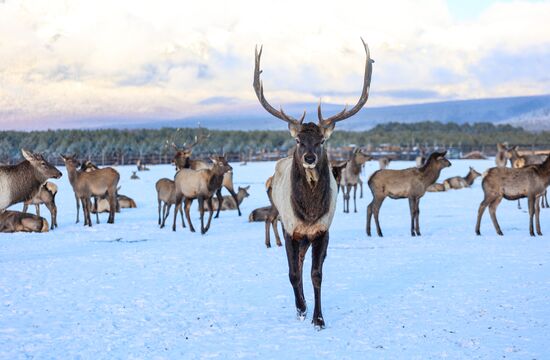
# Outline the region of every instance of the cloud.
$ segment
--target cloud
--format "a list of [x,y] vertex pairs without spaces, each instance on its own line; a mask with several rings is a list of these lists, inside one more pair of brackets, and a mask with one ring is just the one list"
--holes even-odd
[[0,122],[3,127],[16,125],[31,128],[41,120],[60,126],[84,119],[105,119],[178,118],[211,111],[219,111],[225,104],[214,99],[235,99],[230,105],[249,104],[257,100],[251,88],[254,45],[264,44],[262,64],[266,95],[273,103],[310,102],[322,97],[326,103],[354,103],[361,89],[365,57],[358,36],[363,36],[370,46],[375,63],[369,106],[444,99],[523,95],[549,92],[541,69],[547,69],[547,49],[550,44],[550,1],[515,1],[492,4],[476,18],[457,20],[444,0],[343,1],[322,3],[315,1],[266,1],[260,6],[254,1],[236,0],[229,3],[219,0],[206,2],[142,1],[20,1],[2,2],[0,14]]

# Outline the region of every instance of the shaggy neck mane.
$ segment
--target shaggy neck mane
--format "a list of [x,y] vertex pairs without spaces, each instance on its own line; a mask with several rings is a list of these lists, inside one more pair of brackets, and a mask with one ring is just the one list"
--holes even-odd
[[430,184],[436,181],[442,169],[437,166],[436,156],[430,156],[424,165],[420,168],[419,167],[419,171],[423,173],[423,175],[424,181]]
[[[327,155],[324,149],[323,154],[314,169],[306,170],[303,166],[302,162],[295,149],[293,156],[293,164],[291,170],[291,201],[294,212],[298,219],[309,224],[314,223],[327,213],[329,209],[331,197],[330,178],[330,172]],[[316,176],[307,175],[306,171],[312,171],[317,172]],[[310,181],[315,177],[317,181]]]
[[41,185],[47,180],[44,176],[37,172],[29,162],[25,160],[17,165],[12,167],[11,168],[15,178],[23,179],[21,181],[15,182],[13,187],[10,190],[12,199],[14,203],[31,199],[38,191]]

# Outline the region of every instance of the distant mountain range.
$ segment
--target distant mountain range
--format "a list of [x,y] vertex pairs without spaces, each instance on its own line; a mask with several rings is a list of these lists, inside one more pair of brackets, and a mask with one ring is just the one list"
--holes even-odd
[[[515,97],[439,102],[420,104],[379,107],[369,107],[368,105],[352,118],[339,124],[337,128],[346,130],[357,131],[367,130],[378,124],[392,122],[411,123],[423,121],[455,122],[460,124],[468,122],[488,122],[496,124],[511,124],[533,131],[550,130],[550,95]],[[281,122],[265,112],[258,103],[253,106],[229,110],[220,113],[189,117],[184,119],[149,121],[131,124],[131,128],[190,127],[195,127],[199,121],[201,126],[212,129],[231,130],[281,130],[285,128]],[[284,111],[297,117],[307,109],[306,121],[316,121],[316,104],[304,103],[293,103],[285,106]],[[334,104],[323,104],[323,114],[327,117],[340,111],[344,105]],[[113,124],[114,127],[128,127],[127,124]]]

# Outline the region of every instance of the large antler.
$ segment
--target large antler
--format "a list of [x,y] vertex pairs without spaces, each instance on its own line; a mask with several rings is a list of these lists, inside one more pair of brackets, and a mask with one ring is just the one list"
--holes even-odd
[[325,128],[333,127],[336,122],[344,120],[354,115],[364,106],[368,99],[371,80],[372,70],[372,64],[375,61],[370,58],[370,52],[368,46],[361,37],[365,50],[366,54],[366,60],[364,80],[362,93],[360,98],[357,104],[351,109],[347,111],[347,106],[339,113],[333,116],[323,120],[321,109],[321,102],[319,102],[318,109],[318,113],[319,125]]
[[292,125],[296,126],[300,126],[303,121],[305,117],[306,113],[305,111],[299,120],[292,117],[284,113],[284,112],[281,106],[280,111],[277,110],[270,105],[265,98],[263,88],[263,83],[260,79],[260,74],[263,72],[260,69],[260,61],[263,45],[258,52],[258,49],[256,45],[255,54],[255,62],[254,79],[253,86],[256,94],[261,104],[269,113],[278,118]]
[[197,134],[194,138],[194,142],[189,146],[188,145],[188,149],[192,149],[195,146],[203,142],[210,137],[210,133],[203,133],[202,129],[203,129],[199,124],[198,136]]

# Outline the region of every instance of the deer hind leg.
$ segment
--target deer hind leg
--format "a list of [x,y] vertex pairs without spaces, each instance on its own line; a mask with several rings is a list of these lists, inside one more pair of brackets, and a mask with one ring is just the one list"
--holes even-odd
[[498,206],[502,200],[502,196],[501,198],[500,196],[495,199],[489,204],[489,210],[490,216],[494,226],[497,233],[497,234],[502,236],[503,234],[497,220],[496,214],[496,210]]
[[363,197],[363,181],[362,183],[361,179],[359,179],[360,193],[360,199],[364,198]]
[[517,208],[521,210],[521,206],[520,199],[518,199],[517,204]]
[[417,236],[421,236],[420,230],[419,227],[419,215],[420,211],[419,208],[419,204],[420,198],[416,198],[415,205],[415,218],[416,223],[415,226],[416,234]]
[[548,208],[550,207],[549,202],[548,204],[547,191],[545,191],[544,194],[545,207]]
[[[357,185],[356,183],[353,187],[353,192],[354,208],[354,213],[357,213],[356,202],[356,195],[357,189]],[[362,196],[361,197],[362,199]]]
[[188,224],[191,232],[195,232],[195,229],[191,221],[190,214],[190,210],[192,203],[192,201],[194,200],[185,198],[185,213]]
[[306,238],[306,243],[302,245],[302,241],[293,240],[284,230],[285,244],[289,269],[289,279],[293,288],[295,296],[295,304],[297,312],[297,317],[302,320],[304,319],[307,313],[307,308],[303,292],[302,270],[303,258],[300,265],[300,254],[307,252],[307,247],[309,247],[309,242]]
[[184,219],[184,215],[182,207],[180,205],[179,211],[181,218],[182,224],[182,228],[186,228],[186,225]]
[[[161,225],[162,224],[161,219],[161,207],[164,209],[164,207],[162,206],[161,205],[162,202],[159,198],[158,200],[158,225]],[[164,218],[164,212],[162,215],[162,218]]]
[[342,190],[343,206],[343,212],[346,213],[346,187],[343,185],[341,186]]
[[115,221],[115,216],[116,210],[118,206],[118,202],[116,188],[115,190],[108,193],[109,203],[109,216],[108,223],[113,224]]
[[38,216],[40,216],[40,206],[39,204],[35,204],[36,214]]
[[385,198],[376,198],[376,196],[371,204],[372,206],[372,210],[374,217],[377,230],[377,233],[379,237],[383,237],[379,221],[379,212],[382,204]]
[[352,185],[348,184],[347,186],[346,184],[346,189],[345,194],[346,192],[345,201],[345,212],[348,213],[349,213],[349,204],[351,196],[351,191]]
[[99,216],[98,199],[98,198],[94,196],[94,204],[96,219],[96,223],[98,224],[100,223]]
[[475,232],[477,235],[481,235],[480,232],[480,225],[483,214],[486,208],[492,200],[493,199],[490,200],[486,193],[483,200],[480,204],[478,210],[477,222],[476,223]]
[[55,204],[53,203],[45,203],[45,204],[48,209],[50,213],[51,221],[51,230],[53,230],[56,225],[56,214],[57,210]]
[[320,329],[324,328],[325,324],[322,313],[321,302],[321,296],[322,274],[323,264],[326,257],[327,250],[329,239],[329,233],[327,232],[313,241],[312,248],[312,259],[311,276],[314,289],[315,306],[314,309],[312,323]]
[[278,247],[281,247],[282,245],[278,231],[277,225],[278,221],[277,217],[275,217],[271,222],[274,234],[276,239],[276,243]]
[[80,204],[79,198],[77,196],[75,192],[76,206],[77,210],[76,219],[76,223],[79,223]]
[[270,229],[271,223],[269,218],[266,218],[265,223],[265,244],[267,248],[269,248],[271,247],[270,240]]
[[236,204],[238,212],[238,216],[241,216],[240,204],[239,203],[237,195],[232,188],[226,187],[226,188],[230,193]]
[[211,224],[211,222],[213,215],[214,209],[213,211],[212,197],[211,197],[207,199],[207,201],[209,208],[209,216],[207,224],[205,229],[204,232],[205,233],[208,231]]
[[163,206],[163,215],[161,224],[160,228],[164,228],[165,224],[165,220],[168,218],[172,204],[169,204],[165,202]]
[[539,236],[542,235],[540,224],[540,208],[541,208],[540,204],[542,202],[543,198],[544,195],[542,195],[540,201],[541,199],[540,203],[538,197],[537,199],[536,197],[535,204],[535,211],[536,229],[537,233]]
[[[182,202],[183,198],[180,196],[181,197],[177,197],[175,202],[174,205],[175,206],[174,213],[172,229],[172,231],[176,231],[177,215],[178,211],[182,208]],[[165,205],[166,207],[166,204]]]
[[535,202],[537,201],[536,197],[532,196],[529,196],[528,199],[529,220],[529,231],[531,236],[535,236],[533,223],[533,219],[535,212]]

